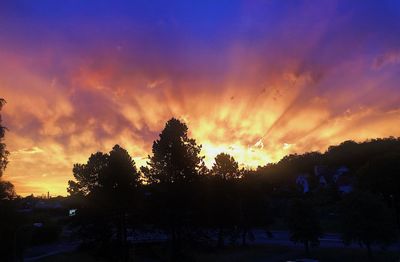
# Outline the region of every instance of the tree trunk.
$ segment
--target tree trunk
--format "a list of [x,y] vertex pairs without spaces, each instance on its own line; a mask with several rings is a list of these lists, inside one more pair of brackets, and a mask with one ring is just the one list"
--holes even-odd
[[400,214],[399,205],[396,201],[395,205],[395,209],[396,223],[399,231],[400,229]]
[[122,212],[122,239],[124,246],[127,242],[127,230],[126,221],[125,212]]
[[224,228],[220,227],[218,233],[218,242],[217,246],[220,248],[224,247],[224,240],[223,229]]
[[117,209],[116,214],[116,218],[117,234],[117,243],[119,247],[120,248],[122,244],[122,226],[121,211],[120,213]]
[[247,231],[244,227],[242,234],[242,246],[246,246],[247,242],[246,244],[246,239]]
[[172,247],[172,260],[170,261],[177,261],[181,260],[181,233],[179,228],[178,227],[175,231],[175,237],[173,238]]
[[170,260],[171,262],[176,261],[179,259],[180,247],[180,238],[179,229],[174,225],[172,225],[171,230],[171,244],[170,249],[171,247],[170,254]]
[[370,262],[374,261],[371,247],[369,242],[365,244],[367,245],[366,246],[368,255],[368,259]]
[[309,241],[305,241],[304,243],[305,247],[306,256],[309,257],[310,255],[309,245]]
[[124,254],[123,255],[123,261],[128,261],[129,259],[129,252],[127,238],[127,230],[126,219],[126,215],[124,211],[122,211],[122,245]]

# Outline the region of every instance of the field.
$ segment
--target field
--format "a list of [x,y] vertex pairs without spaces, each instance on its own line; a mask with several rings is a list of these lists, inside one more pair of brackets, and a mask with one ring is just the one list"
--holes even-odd
[[[304,251],[299,248],[288,247],[272,245],[258,245],[260,246],[240,247],[232,247],[217,251],[213,250],[188,250],[184,253],[182,261],[205,262],[210,262],[214,261],[223,262],[243,262],[247,261],[262,262],[272,262],[291,261],[298,259],[305,258]],[[338,248],[314,248],[312,252],[311,258],[318,261],[329,262],[363,262],[368,261],[366,251],[362,249]],[[135,259],[131,261],[147,262],[167,261],[165,249],[161,246],[151,246],[153,247],[140,248],[135,251]],[[74,252],[55,255],[39,260],[45,262],[63,262],[72,261],[76,262],[85,261],[89,262],[94,261],[103,261],[99,258],[84,252]],[[374,255],[375,261],[390,262],[398,262],[400,257],[399,252],[387,251],[376,251]]]

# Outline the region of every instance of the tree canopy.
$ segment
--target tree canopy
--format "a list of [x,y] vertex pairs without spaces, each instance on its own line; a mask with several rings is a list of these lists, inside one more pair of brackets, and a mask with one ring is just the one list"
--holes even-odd
[[342,202],[341,211],[341,216],[342,236],[344,243],[349,244],[353,242],[363,245],[367,248],[369,257],[372,260],[372,244],[379,244],[383,246],[390,244],[396,239],[396,231],[394,226],[394,222],[386,206],[374,196],[368,193],[362,192],[354,192],[344,197]]
[[303,243],[307,254],[309,253],[309,246],[310,244],[314,246],[319,245],[319,239],[322,235],[322,230],[319,221],[318,216],[314,207],[311,202],[307,200],[295,199],[291,204],[288,217],[288,225],[290,233],[290,239],[295,242]]
[[127,151],[118,145],[115,145],[109,153],[98,152],[90,156],[86,164],[75,164],[73,168],[73,174],[76,181],[69,181],[68,192],[72,195],[76,195],[87,196],[91,194],[106,194],[107,196],[121,200],[126,199],[127,195],[138,184],[140,175],[136,168],[135,163]]
[[[8,163],[8,159],[9,153],[4,142],[5,133],[6,131],[6,127],[2,125],[2,118],[0,113],[0,200],[10,200],[16,197],[16,194],[14,186],[11,182],[2,180],[2,176],[5,169]],[[0,98],[0,110],[1,112],[3,105],[7,102],[2,98]]]
[[[5,133],[6,129],[7,128],[2,125],[2,121],[1,114],[0,115],[0,178],[3,174],[3,170],[4,171],[7,165],[8,161],[8,157],[9,153],[6,148],[6,144],[4,142]],[[0,112],[3,106],[6,102],[3,98],[0,98]]]
[[232,179],[239,178],[240,175],[239,166],[238,164],[233,157],[228,154],[224,153],[219,153],[215,158],[215,162],[213,166],[212,167],[212,171],[213,175],[217,176],[224,180],[228,180]]
[[201,146],[196,144],[195,140],[188,137],[188,128],[186,124],[172,117],[166,124],[160,135],[158,140],[154,141],[152,148],[153,155],[149,157],[148,168],[143,170],[149,182],[162,183],[187,182],[193,181],[200,173],[204,168],[204,164],[203,157],[200,156]]

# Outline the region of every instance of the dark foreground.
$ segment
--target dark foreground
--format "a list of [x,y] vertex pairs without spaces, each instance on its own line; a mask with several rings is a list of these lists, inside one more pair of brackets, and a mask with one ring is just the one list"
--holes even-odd
[[[290,242],[288,231],[271,231],[270,237],[262,230],[254,230],[254,239],[248,242],[248,245],[244,247],[237,242],[233,245],[227,242],[224,248],[216,248],[215,245],[203,245],[195,247],[189,247],[182,250],[181,261],[295,261],[299,259],[309,258],[318,261],[368,261],[367,251],[364,247],[354,244],[347,246],[344,245],[338,234],[326,234],[319,239],[320,243],[319,247],[311,249],[311,255],[307,257],[302,244]],[[66,261],[108,261],[91,251],[81,249],[79,242],[69,240],[65,238],[53,244],[43,245],[33,247],[25,250],[24,261],[55,261],[59,262]],[[132,261],[169,261],[168,244],[166,236],[150,234],[145,240],[142,233],[141,238],[135,237],[136,242],[129,251]],[[377,246],[373,246],[374,256],[374,261],[394,261],[398,262],[400,259],[400,243],[394,243],[384,250]]]
[[[305,258],[304,251],[299,247],[291,247],[276,245],[256,245],[247,247],[228,247],[222,250],[213,250],[201,248],[197,249],[187,250],[183,253],[182,261],[196,261],[201,262],[216,261],[237,262],[246,261],[263,262],[294,261]],[[365,251],[361,249],[345,248],[317,248],[312,251],[311,258],[317,261],[332,262],[341,262],[350,261],[355,262],[367,261],[367,255]],[[138,247],[130,252],[135,253],[135,261],[151,262],[156,261],[166,261],[166,250],[164,245],[149,245]],[[51,262],[55,261],[57,262],[72,261],[76,262],[85,261],[104,261],[92,254],[82,251],[76,251],[49,256],[35,261]],[[375,261],[383,261],[387,262],[394,261],[399,261],[400,256],[398,252],[394,251],[377,251],[375,254]]]

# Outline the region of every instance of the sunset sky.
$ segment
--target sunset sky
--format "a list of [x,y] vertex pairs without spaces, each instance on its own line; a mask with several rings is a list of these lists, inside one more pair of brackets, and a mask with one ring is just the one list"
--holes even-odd
[[211,165],[214,157],[221,152],[229,153],[244,166],[254,167],[278,160],[286,154],[325,149],[329,146],[350,139],[358,141],[377,137],[400,136],[400,1],[145,1],[30,1],[0,1],[0,96],[8,100],[2,111],[3,123],[8,129],[5,142],[11,155],[3,178],[14,182],[18,194],[66,194],[67,181],[72,178],[72,163],[85,162],[91,153],[98,151],[108,152],[117,143],[126,148],[139,166],[145,164],[153,142],[171,117],[182,119],[188,124],[191,136],[202,146],[207,165]]

